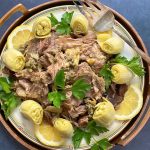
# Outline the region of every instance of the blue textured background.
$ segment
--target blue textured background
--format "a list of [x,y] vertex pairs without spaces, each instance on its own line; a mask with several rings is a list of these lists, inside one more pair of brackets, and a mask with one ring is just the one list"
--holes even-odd
[[[135,28],[141,36],[144,42],[150,53],[150,0],[100,0],[104,3],[112,8],[116,10],[120,13],[132,23]],[[113,150],[150,150],[150,120],[147,124],[136,138],[132,141],[125,147],[116,146]],[[23,3],[27,8],[30,8],[40,4],[49,1],[47,0],[0,0],[0,18],[10,9],[14,6],[19,3]],[[12,138],[2,125],[1,123],[0,126],[0,150],[24,150],[25,148]],[[20,15],[21,14],[16,14],[18,15],[15,15],[6,22],[4,26],[0,28],[0,37],[4,32],[6,28],[10,25],[12,21]]]

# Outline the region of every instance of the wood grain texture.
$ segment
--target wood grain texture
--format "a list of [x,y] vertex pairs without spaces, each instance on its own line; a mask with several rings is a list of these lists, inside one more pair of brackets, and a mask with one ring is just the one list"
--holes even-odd
[[[150,73],[150,69],[145,61],[144,62],[144,66],[147,73],[145,81],[144,94],[144,105],[141,111],[137,117],[133,119],[127,128],[118,136],[112,141],[115,144],[120,144],[124,146],[136,136],[140,131],[147,121],[149,117],[149,103],[148,105],[149,99],[149,93],[148,88],[149,90]],[[23,11],[24,15],[16,20],[8,29],[3,36],[0,43],[0,50],[2,50],[3,46],[4,46],[8,36],[13,29],[24,21],[31,16],[42,10],[55,6],[63,5],[72,4],[71,0],[64,0],[58,1],[60,0],[56,0],[54,1],[48,2],[33,8],[27,11]],[[30,149],[42,149],[23,137],[16,129],[14,129],[10,122],[5,120],[4,117],[3,113],[1,112],[0,116],[0,120],[10,134],[19,142],[27,148]],[[141,49],[145,52],[148,53],[146,48],[142,40],[139,35],[133,27],[125,18],[115,11],[111,9],[113,12],[117,21],[119,21],[128,31],[134,39],[140,49]],[[9,15],[7,15],[6,20],[11,16]],[[17,11],[13,11],[13,13],[8,13],[11,14],[11,15]],[[121,137],[124,137],[124,139],[121,139]],[[138,122],[141,121],[141,123]],[[4,19],[3,22],[5,21]]]
[[24,15],[25,15],[29,12],[28,11],[25,7],[24,5],[20,4],[17,5],[10,10],[1,18],[0,19],[0,26],[2,26],[5,22],[8,18],[9,20],[9,16],[10,18],[14,13],[19,12],[20,12]]

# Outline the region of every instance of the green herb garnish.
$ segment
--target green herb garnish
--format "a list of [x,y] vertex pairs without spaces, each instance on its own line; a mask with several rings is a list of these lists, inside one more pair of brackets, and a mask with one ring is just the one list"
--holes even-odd
[[51,21],[52,27],[58,24],[59,22],[56,18],[51,12],[49,17],[48,17]]
[[[52,102],[54,106],[60,108],[60,107],[62,103],[66,98],[65,83],[65,75],[64,70],[59,70],[56,75],[54,81],[54,91],[48,93],[48,100]],[[84,79],[78,79],[80,80],[76,80],[74,84],[73,84],[71,89],[73,96],[79,100],[84,98],[86,93],[87,92],[91,89],[91,85],[87,83]]]
[[84,79],[80,79],[74,82],[76,83],[73,84],[71,89],[72,91],[73,96],[79,100],[84,98],[86,93],[87,92],[91,89],[91,85],[87,83]]
[[109,143],[108,139],[104,138],[105,139],[101,139],[101,140],[96,142],[91,148],[91,150],[107,150],[110,146],[111,148],[111,144]]
[[109,64],[105,64],[99,72],[99,76],[102,76],[104,78],[105,82],[105,88],[108,89],[111,84],[113,77],[113,75],[110,69],[110,65]]
[[52,26],[56,26],[56,32],[62,35],[66,34],[66,35],[70,34],[72,30],[71,31],[70,23],[74,12],[70,12],[69,14],[69,12],[65,12],[62,17],[60,22],[57,20],[55,16],[54,16],[51,12],[50,17],[48,17],[51,21],[52,22]]
[[63,89],[64,89],[65,85],[65,77],[64,70],[59,70],[56,75],[54,80],[54,84],[55,86],[60,88]]
[[0,97],[1,101],[0,99],[1,108],[4,112],[6,118],[8,118],[8,117],[11,113],[18,105],[20,103],[20,99],[16,96],[15,95],[11,90],[12,82],[12,80],[7,77],[0,77]]
[[[84,139],[85,139],[87,144],[90,144],[92,137],[92,136],[96,135],[100,135],[98,134],[106,132],[109,130],[107,128],[99,126],[99,124],[98,126],[94,120],[93,120],[89,122],[86,128],[82,129],[78,128],[75,129],[74,134],[72,138],[73,143],[74,147],[75,148],[79,148],[80,144],[83,138]],[[99,146],[103,145],[100,143],[95,142],[98,144],[100,144]]]
[[137,56],[132,58],[133,59],[129,60],[125,57],[123,56],[119,56],[119,55],[111,61],[113,62],[111,63],[117,63],[122,64],[126,66],[133,72],[137,75],[139,76],[143,76],[145,72],[143,67],[141,66],[140,61],[140,57]]
[[51,92],[48,93],[48,100],[54,103],[52,104],[59,109],[62,103],[66,98],[65,91],[64,92],[65,82],[65,78],[64,69],[63,71],[62,69],[58,71],[55,77],[54,81],[55,91]]
[[53,101],[53,105],[58,108],[60,108],[60,107],[62,103],[66,98],[65,94],[61,92],[55,91],[53,92],[48,93],[48,98],[52,103]]

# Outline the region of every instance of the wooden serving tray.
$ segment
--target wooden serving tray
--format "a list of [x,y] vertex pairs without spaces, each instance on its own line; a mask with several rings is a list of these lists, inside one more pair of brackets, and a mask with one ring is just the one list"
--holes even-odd
[[[145,78],[144,94],[143,92],[144,98],[143,107],[141,111],[130,123],[125,129],[123,129],[125,130],[112,140],[113,145],[119,144],[123,146],[127,145],[140,131],[144,126],[148,120],[150,116],[150,107],[149,103],[150,91],[150,69],[147,63],[143,61],[146,73]],[[19,25],[33,15],[41,11],[55,6],[66,5],[73,5],[72,1],[70,0],[60,0],[62,1],[57,0],[53,0],[53,1],[42,4],[29,10],[28,10],[21,4],[16,5],[16,6],[6,13],[0,20],[0,26],[2,26],[7,19],[15,13],[20,11],[23,15],[23,16],[17,19],[7,30],[1,39],[0,44],[0,52],[1,52],[6,42],[8,36],[15,27]],[[33,143],[21,135],[13,126],[8,120],[5,120],[3,112],[0,109],[0,120],[9,133],[19,142],[27,148],[32,150],[37,149],[45,149]],[[115,16],[115,19],[122,25],[126,28],[133,38],[140,49],[141,49],[146,53],[148,54],[145,46],[142,40],[136,31],[132,26],[125,18],[115,11],[110,8],[108,9],[111,9]]]

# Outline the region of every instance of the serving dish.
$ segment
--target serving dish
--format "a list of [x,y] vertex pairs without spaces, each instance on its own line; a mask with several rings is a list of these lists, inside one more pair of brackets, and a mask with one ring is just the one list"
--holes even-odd
[[[137,119],[137,117],[129,124],[124,132],[127,131],[125,135],[123,136],[117,136],[113,141],[114,144],[120,144],[124,145],[128,143],[134,135],[135,136],[138,131],[144,124],[148,119],[149,115],[149,111],[147,107],[147,109],[145,109],[148,104],[148,89],[149,85],[145,84],[144,89],[144,103],[143,108]],[[7,37],[13,28],[21,23],[32,15],[36,13],[38,14],[34,16],[37,16],[44,13],[48,11],[48,12],[51,10],[45,10],[48,8],[53,6],[66,5],[72,4],[71,1],[64,1],[60,2],[58,1],[54,1],[56,2],[52,2],[46,3],[36,8],[29,11],[28,11],[21,5],[19,5],[10,12],[15,12],[16,10],[20,10],[26,14],[22,17],[15,23],[9,28],[11,29],[7,31],[3,37],[1,43],[0,47],[2,51],[2,49],[5,43]],[[132,36],[134,35],[135,42],[146,52],[146,50],[140,38],[133,28],[132,28],[128,22],[126,24],[126,22],[120,15],[113,11],[116,17],[116,20],[120,22],[121,24],[125,26],[126,29],[130,32]],[[146,115],[144,115],[145,117],[145,119],[143,119],[143,125],[139,126],[137,131],[134,131],[135,135],[134,133],[133,135],[133,128],[134,130],[137,123],[140,119],[140,115],[142,118],[142,114],[147,110],[148,110]],[[11,130],[11,134],[13,132],[12,128],[9,122],[5,122],[5,121],[1,114],[1,119],[2,123],[6,126],[8,130]],[[127,37],[131,39],[132,42],[133,40],[131,37],[123,27],[122,27],[119,23],[117,27],[121,30],[126,34],[127,34]],[[148,73],[145,79],[147,81],[149,81],[149,71],[148,67],[144,62],[144,66],[147,73]],[[62,9],[66,10],[66,8],[72,7],[70,6],[64,6],[62,7],[57,7],[58,10]],[[11,116],[10,120],[14,125],[16,128],[16,122],[13,122],[13,118]],[[4,18],[4,21],[10,14],[9,12]],[[22,139],[18,138],[19,141],[23,143]],[[40,10],[44,10],[43,12],[37,13],[38,11],[42,11]],[[22,127],[21,125],[20,129],[22,134]],[[30,149],[30,147],[28,144],[28,148]],[[129,138],[126,138],[126,134],[128,137]],[[18,136],[21,136],[19,133]],[[124,128],[127,126],[123,126]],[[1,20],[0,25],[2,22]],[[29,20],[25,21],[28,22],[28,21]],[[26,143],[23,144],[26,145]],[[126,124],[127,125],[129,122]],[[55,7],[54,9],[56,9]],[[130,134],[131,132],[132,134]],[[18,130],[18,127],[17,128]],[[129,136],[128,135],[129,133]],[[121,140],[118,140],[119,139]]]

